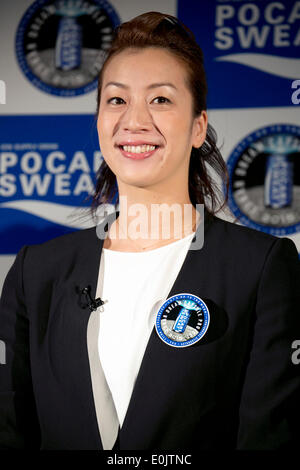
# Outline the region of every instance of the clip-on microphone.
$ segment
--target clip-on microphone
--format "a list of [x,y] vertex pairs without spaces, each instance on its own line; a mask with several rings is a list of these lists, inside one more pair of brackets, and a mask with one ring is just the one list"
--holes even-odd
[[96,299],[92,299],[91,294],[91,286],[86,286],[88,287],[83,288],[81,292],[81,294],[86,295],[87,305],[91,311],[95,311],[96,310],[105,303],[107,302],[107,300],[103,301],[100,297]]

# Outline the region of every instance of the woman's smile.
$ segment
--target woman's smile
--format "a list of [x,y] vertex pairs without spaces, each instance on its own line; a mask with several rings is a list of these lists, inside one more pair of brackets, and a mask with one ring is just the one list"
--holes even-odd
[[153,156],[159,147],[154,145],[142,143],[135,143],[137,144],[124,145],[120,145],[119,148],[123,156],[130,159],[137,160],[143,160],[152,156]]
[[158,138],[154,143],[154,140],[148,139],[147,140],[138,138],[128,137],[124,139],[117,142],[116,147],[119,149],[122,156],[128,159],[138,161],[144,160],[156,154],[158,149],[163,146],[158,143]]

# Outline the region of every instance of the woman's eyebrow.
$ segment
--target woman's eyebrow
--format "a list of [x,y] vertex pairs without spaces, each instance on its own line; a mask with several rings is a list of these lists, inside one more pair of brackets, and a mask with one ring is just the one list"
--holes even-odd
[[[156,83],[150,84],[147,88],[147,89],[151,89],[160,87],[165,86],[171,87],[177,90],[177,87],[173,84],[170,82],[159,82],[161,83]],[[124,84],[123,83],[110,81],[110,82],[107,83],[104,88],[108,87],[109,86],[114,86],[119,87],[125,89],[129,89],[130,87]]]
[[176,91],[177,89],[177,87],[173,84],[169,82],[162,82],[160,83],[154,83],[148,86],[147,88],[149,89],[165,86],[171,87],[175,89]]

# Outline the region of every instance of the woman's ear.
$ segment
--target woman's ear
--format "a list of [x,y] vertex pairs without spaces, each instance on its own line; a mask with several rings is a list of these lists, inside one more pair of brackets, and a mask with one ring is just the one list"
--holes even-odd
[[208,121],[207,112],[202,110],[201,114],[194,119],[193,127],[192,146],[195,148],[200,148],[204,142],[206,137],[207,127]]

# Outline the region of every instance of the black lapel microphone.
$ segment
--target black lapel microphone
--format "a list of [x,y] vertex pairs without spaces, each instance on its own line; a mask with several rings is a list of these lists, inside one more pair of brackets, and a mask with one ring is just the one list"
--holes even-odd
[[81,290],[81,294],[86,296],[86,299],[87,303],[84,308],[87,307],[89,307],[90,311],[95,311],[99,307],[108,301],[103,301],[100,297],[96,299],[92,299],[91,294],[91,286],[89,285]]

